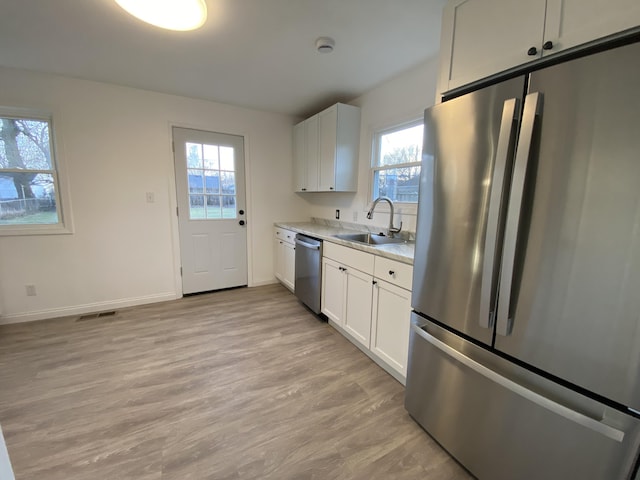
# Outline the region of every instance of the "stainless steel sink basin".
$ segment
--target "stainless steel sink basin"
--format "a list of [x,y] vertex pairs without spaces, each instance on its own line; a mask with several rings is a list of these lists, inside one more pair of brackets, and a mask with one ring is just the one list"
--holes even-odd
[[389,244],[399,244],[408,243],[407,241],[401,238],[393,238],[383,235],[367,233],[357,233],[355,234],[342,234],[334,235],[334,237],[344,240],[367,244],[373,246]]

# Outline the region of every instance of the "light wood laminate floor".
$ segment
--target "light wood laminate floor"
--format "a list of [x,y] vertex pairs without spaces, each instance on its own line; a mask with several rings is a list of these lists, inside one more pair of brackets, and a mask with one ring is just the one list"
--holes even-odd
[[403,407],[403,387],[333,329],[306,310],[293,295],[278,284],[264,287],[237,289],[122,310],[113,316],[78,321],[78,317],[0,326],[0,419],[17,480],[63,480],[311,479],[462,479],[471,478],[408,415]]

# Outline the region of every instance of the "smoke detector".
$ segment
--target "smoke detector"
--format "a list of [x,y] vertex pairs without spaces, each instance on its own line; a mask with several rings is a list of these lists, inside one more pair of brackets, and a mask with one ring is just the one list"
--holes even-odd
[[330,53],[334,50],[335,42],[332,38],[328,37],[319,37],[316,41],[316,48],[319,53]]

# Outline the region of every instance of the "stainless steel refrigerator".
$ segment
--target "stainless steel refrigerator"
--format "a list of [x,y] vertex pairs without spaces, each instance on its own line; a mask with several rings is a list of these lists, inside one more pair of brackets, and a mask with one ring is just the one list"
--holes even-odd
[[477,478],[489,480],[538,479],[636,479],[640,432],[640,43],[633,43],[554,65],[447,101],[425,111],[425,135],[418,215],[412,302],[413,309],[405,405],[412,417]]

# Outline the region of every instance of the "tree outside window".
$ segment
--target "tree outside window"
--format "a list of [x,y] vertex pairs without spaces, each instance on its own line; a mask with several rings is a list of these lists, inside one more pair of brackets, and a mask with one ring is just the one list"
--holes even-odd
[[59,210],[57,174],[51,148],[51,124],[49,119],[23,118],[0,116],[0,232],[4,226],[45,225],[61,224],[61,215]]
[[386,196],[395,202],[410,203],[417,203],[418,195],[423,136],[423,122],[422,120],[377,132],[374,137],[374,150],[372,171],[373,177],[372,200],[380,196]]

